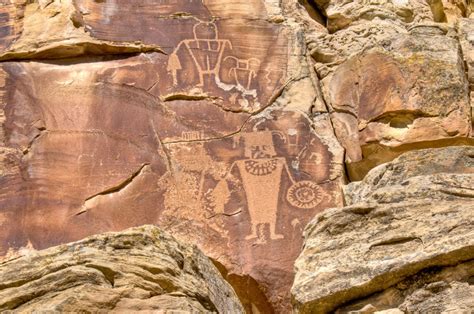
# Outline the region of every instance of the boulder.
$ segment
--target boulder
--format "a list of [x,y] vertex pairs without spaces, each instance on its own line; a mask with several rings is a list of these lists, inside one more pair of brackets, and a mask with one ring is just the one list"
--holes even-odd
[[472,87],[469,81],[471,64],[470,57],[472,48],[469,39],[471,19],[465,17],[469,15],[469,4],[465,1],[420,1],[416,0],[398,1],[313,1],[327,18],[328,32],[313,32],[307,35],[308,46],[320,81],[323,98],[331,115],[331,120],[338,138],[346,151],[346,163],[349,180],[361,180],[369,170],[380,164],[391,161],[402,153],[409,150],[452,145],[472,145]]
[[359,310],[369,305],[379,311],[397,308],[405,312],[439,312],[450,309],[462,311],[471,308],[474,301],[473,291],[469,284],[473,274],[472,261],[474,255],[472,202],[474,177],[474,147],[449,147],[440,149],[418,150],[406,153],[393,161],[373,169],[363,181],[349,184],[345,191],[347,207],[330,209],[316,216],[305,230],[305,242],[303,251],[296,262],[296,276],[292,291],[295,309],[302,313],[322,313],[338,310],[342,313],[353,310]]
[[114,233],[107,233],[93,236],[80,241],[43,250],[23,252],[23,256],[0,262],[0,310],[16,313],[33,312],[112,312],[159,311],[163,313],[189,312],[210,313],[244,313],[244,309],[233,289],[223,278],[211,261],[197,247],[180,243],[157,227],[151,226],[145,226]]
[[468,83],[465,77],[462,57],[459,53],[460,46],[457,40],[447,37],[440,28],[419,26],[412,29],[409,34],[398,34],[390,38],[382,45],[367,49],[341,64],[332,74],[323,80],[323,89],[333,111],[332,118],[338,138],[347,151],[346,159],[349,175],[354,180],[361,180],[370,169],[377,165],[391,160],[402,152],[418,148],[431,147],[438,145],[466,144],[470,142],[471,122],[471,112]]

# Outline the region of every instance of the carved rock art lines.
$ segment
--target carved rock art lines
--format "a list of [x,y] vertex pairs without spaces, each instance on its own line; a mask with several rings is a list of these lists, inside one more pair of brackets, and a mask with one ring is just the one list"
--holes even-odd
[[177,73],[183,69],[178,54],[182,48],[190,55],[197,70],[199,79],[196,85],[201,87],[204,86],[204,76],[206,75],[213,76],[217,81],[218,78],[224,52],[227,46],[232,49],[231,41],[219,39],[218,30],[216,24],[212,22],[207,22],[199,21],[193,28],[193,39],[190,39],[181,41],[170,56],[167,69],[172,73],[173,79],[173,83],[176,87],[178,83]]
[[[265,102],[285,81],[286,69],[286,62],[270,64],[269,60],[275,58],[264,51],[258,51],[259,47],[254,48],[254,54],[250,47],[243,47],[243,45],[253,45],[253,34],[245,34],[243,38],[225,38],[220,35],[220,27],[227,28],[226,22],[216,21],[206,21],[193,17],[194,23],[188,34],[183,34],[184,39],[178,42],[170,54],[166,66],[167,74],[172,83],[171,90],[194,90],[199,89],[206,93],[210,93],[221,98],[233,108],[251,112],[258,110]],[[278,32],[269,29],[269,37],[276,37]],[[282,49],[282,54],[287,52]]]
[[[292,75],[301,75],[291,66],[300,58],[298,29],[284,23],[271,22],[263,0],[133,0],[96,1],[74,0],[66,3],[81,16],[78,31],[92,42],[104,41],[99,56],[50,62],[3,62],[0,97],[5,99],[3,107],[0,161],[5,160],[0,189],[0,254],[27,246],[40,249],[77,240],[93,234],[147,224],[158,225],[186,242],[196,244],[233,274],[254,279],[276,306],[285,302],[291,282],[293,263],[299,251],[303,226],[320,210],[334,205],[336,184],[330,181],[330,167],[334,162],[327,143],[312,129],[313,123],[305,115],[283,109],[285,104],[276,101]],[[37,21],[36,13],[50,17],[49,10],[61,13],[54,20],[65,18],[65,25],[76,27],[60,9],[66,2],[55,1],[49,5],[19,1],[30,9],[24,13],[15,11],[18,6],[7,6],[1,21],[9,29],[0,44],[9,47],[16,37],[31,34],[19,21]],[[110,42],[158,47],[163,51],[108,56]],[[44,32],[44,42],[58,44],[55,59],[70,45],[69,31],[62,33],[57,23],[53,23],[58,33]]]
[[[275,240],[284,238],[284,234],[278,234],[276,230],[278,208],[281,185],[282,175],[286,175],[295,186],[296,183],[291,172],[290,172],[286,158],[277,156],[272,135],[280,133],[277,132],[266,131],[243,133],[236,138],[237,145],[243,142],[244,150],[244,159],[236,160],[229,168],[229,175],[235,166],[238,170],[246,196],[251,228],[251,233],[244,238],[247,240],[254,239],[258,239],[261,243],[265,243],[261,231],[259,234],[257,229],[262,227],[268,224],[270,233],[269,240]],[[318,203],[315,198],[312,202],[302,202],[298,203],[293,201],[288,193],[290,203],[296,207],[305,208],[314,208]],[[311,203],[312,206],[307,206]]]
[[292,185],[287,192],[287,198],[291,205],[300,208],[313,208],[321,202],[323,194],[320,190],[318,185],[311,181],[301,181]]
[[[182,143],[169,145],[174,164],[173,182],[165,193],[165,216],[169,220],[176,219],[177,211],[184,211],[184,217],[178,218],[205,222],[211,219],[219,226],[215,231],[225,233],[221,235],[229,238],[225,241],[253,241],[258,244],[284,239],[285,235],[282,230],[290,231],[290,221],[309,218],[317,211],[321,204],[331,202],[331,197],[319,183],[327,178],[311,175],[315,170],[324,173],[329,155],[317,137],[306,129],[307,125],[301,123],[298,130],[287,128],[278,129],[271,125],[261,130],[252,130],[244,131],[230,138],[220,140],[191,143]],[[197,140],[199,135],[192,136],[183,132],[183,138]],[[239,232],[232,231],[236,224],[243,229]],[[289,113],[279,113],[284,116]]]
[[250,91],[250,88],[252,81],[256,76],[259,70],[261,63],[259,59],[255,58],[251,58],[247,60],[239,59],[233,56],[226,56],[224,61],[230,60],[235,62],[235,66],[229,69],[229,76],[234,77],[236,85],[239,90]]

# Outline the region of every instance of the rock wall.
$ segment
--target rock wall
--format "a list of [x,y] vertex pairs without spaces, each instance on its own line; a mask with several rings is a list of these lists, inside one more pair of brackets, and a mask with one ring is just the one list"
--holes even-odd
[[361,180],[370,169],[377,165],[391,160],[402,152],[415,149],[442,146],[472,144],[472,113],[470,94],[472,87],[472,50],[470,30],[472,19],[462,17],[469,15],[468,3],[461,1],[315,1],[328,18],[328,34],[311,34],[308,46],[312,49],[311,53],[316,63],[316,70],[321,80],[322,89],[329,108],[337,137],[345,149],[348,175],[354,180]]
[[28,249],[44,249],[100,233],[148,224],[157,225],[183,242],[198,245],[234,287],[247,312],[290,312],[290,290],[294,277],[293,266],[303,244],[302,231],[316,214],[345,205],[343,187],[347,180],[361,180],[373,168],[410,151],[426,148],[472,145],[474,85],[472,2],[460,0],[359,0],[355,1],[301,0],[32,0],[0,0],[0,229],[0,256],[13,257]]
[[344,186],[345,207],[324,210],[305,229],[303,251],[295,263],[296,278],[292,288],[293,306],[298,313],[426,313],[470,312],[474,306],[472,261],[474,256],[473,236],[472,193],[474,165],[473,160],[472,118],[473,84],[472,63],[474,24],[471,1],[314,1],[315,6],[327,17],[328,33],[311,35],[309,44],[336,135],[346,152],[345,158],[348,178],[361,181]]
[[158,225],[184,242],[196,244],[217,263],[235,287],[248,310],[289,310],[289,288],[293,280],[293,264],[302,244],[302,230],[315,214],[326,208],[342,204],[341,190],[344,176],[343,150],[333,133],[328,113],[313,119],[312,108],[321,105],[315,76],[310,67],[304,37],[304,24],[289,17],[290,5],[269,1],[209,0],[85,1],[79,0],[15,1],[2,1],[3,31],[0,74],[2,111],[0,205],[0,254],[13,255],[23,247],[39,249],[78,240],[90,235],[148,224]]
[[297,311],[303,313],[325,313],[331,311],[342,313],[357,311],[364,313],[391,310],[395,313],[421,313],[469,312],[474,307],[473,264],[474,254],[473,217],[474,148],[462,146],[436,149],[420,150],[405,153],[395,160],[374,169],[360,182],[351,183],[346,188],[347,207],[330,209],[319,215],[305,229],[305,246],[296,263],[296,276],[292,291]]

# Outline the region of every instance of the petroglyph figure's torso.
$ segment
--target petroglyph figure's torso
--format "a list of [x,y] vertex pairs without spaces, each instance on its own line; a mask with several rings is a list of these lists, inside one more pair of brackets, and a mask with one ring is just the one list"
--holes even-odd
[[257,237],[255,233],[258,225],[263,224],[270,224],[271,239],[283,237],[275,234],[275,230],[277,217],[278,201],[278,197],[280,193],[280,188],[282,172],[286,161],[284,158],[278,157],[276,158],[245,159],[237,161],[236,164],[239,169],[246,195],[249,213],[252,227],[252,234],[247,238],[253,238]]

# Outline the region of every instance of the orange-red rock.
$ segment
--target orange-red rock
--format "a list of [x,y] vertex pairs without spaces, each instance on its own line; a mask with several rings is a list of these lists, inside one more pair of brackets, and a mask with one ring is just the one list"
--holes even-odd
[[393,37],[383,45],[368,49],[349,59],[323,80],[324,89],[333,112],[332,117],[338,137],[347,151],[346,159],[349,165],[349,174],[353,179],[360,180],[372,168],[376,165],[392,159],[403,151],[416,147],[437,146],[437,142],[446,144],[467,143],[471,128],[471,113],[468,83],[464,75],[463,60],[459,53],[460,46],[456,40],[445,35],[442,30],[436,27],[420,25],[412,29],[411,34],[400,34]]
[[[287,310],[289,306],[289,290],[293,277],[293,263],[300,250],[303,226],[318,212],[341,203],[342,151],[332,131],[328,114],[312,119],[309,114],[314,98],[301,99],[302,87],[312,86],[310,75],[294,65],[306,59],[296,24],[278,22],[278,8],[257,0],[244,3],[230,0],[225,5],[217,1],[78,1],[41,1],[19,6],[24,12],[19,37],[4,47],[3,59],[14,59],[1,64],[1,109],[4,114],[1,152],[0,205],[0,254],[10,253],[23,247],[43,248],[80,239],[93,234],[147,224],[159,225],[181,240],[196,244],[215,261],[237,289],[247,308],[260,311]],[[58,32],[40,34],[33,26],[40,23]],[[35,49],[32,40],[33,36],[42,36]]]

